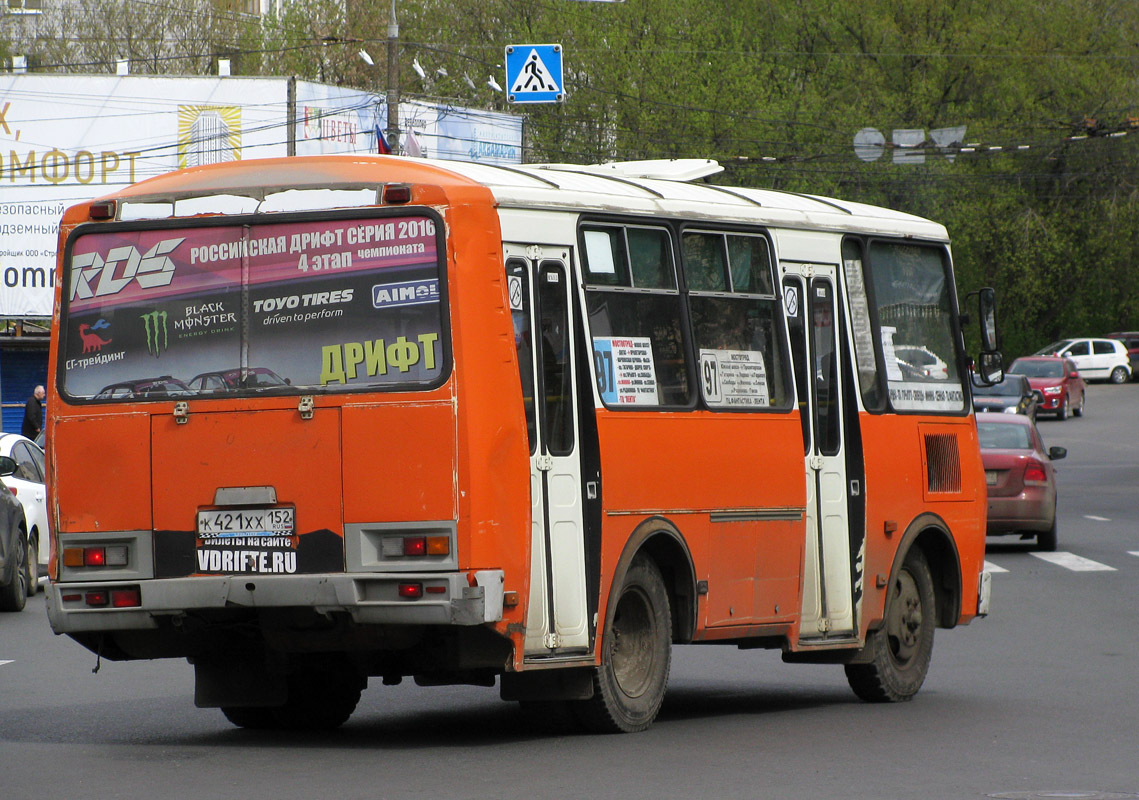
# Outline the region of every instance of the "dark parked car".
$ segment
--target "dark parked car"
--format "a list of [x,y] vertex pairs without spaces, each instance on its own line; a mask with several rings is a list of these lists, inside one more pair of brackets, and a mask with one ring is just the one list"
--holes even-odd
[[[32,567],[33,562],[24,522],[24,511],[19,501],[8,490],[0,490],[0,611],[21,611],[25,606],[33,578]],[[9,457],[0,457],[0,476],[12,475],[18,469],[15,460]]]
[[106,400],[140,398],[158,398],[188,396],[194,393],[181,381],[168,375],[159,377],[126,381],[106,386],[95,395],[95,399]]
[[1001,382],[990,386],[973,386],[973,405],[976,412],[991,412],[1024,414],[1035,420],[1040,395],[1031,386],[1028,379],[1022,375],[1008,374]]
[[1076,366],[1070,359],[1054,356],[1030,356],[1016,359],[1006,371],[1010,374],[1025,375],[1033,389],[1041,392],[1037,412],[1054,414],[1061,420],[1067,419],[1069,413],[1079,416],[1083,415],[1086,391],[1085,383]]
[[245,368],[203,373],[197,375],[188,382],[189,389],[197,393],[208,394],[230,392],[246,389],[261,391],[288,387],[292,384],[288,379],[284,379],[270,369],[263,367],[249,367]]
[[987,534],[995,536],[1015,534],[1025,538],[1035,537],[1038,550],[1054,551],[1057,546],[1055,471],[1052,462],[1066,456],[1066,448],[1054,447],[1047,450],[1034,423],[1025,415],[982,413],[977,415],[978,433],[988,492],[988,513]]

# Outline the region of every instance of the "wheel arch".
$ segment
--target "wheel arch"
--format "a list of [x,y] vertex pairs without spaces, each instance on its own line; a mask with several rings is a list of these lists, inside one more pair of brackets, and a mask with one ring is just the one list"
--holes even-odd
[[891,569],[889,585],[893,586],[907,554],[911,548],[916,547],[923,553],[933,578],[937,616],[937,626],[943,628],[955,628],[959,616],[962,594],[960,559],[956,544],[947,524],[940,516],[932,513],[923,513],[913,520],[904,533],[897,549]]
[[674,523],[662,516],[652,516],[639,523],[627,540],[613,574],[606,605],[606,623],[611,615],[616,595],[634,558],[642,552],[650,556],[660,571],[666,586],[672,611],[672,637],[674,642],[682,643],[691,642],[695,633],[697,598],[695,570],[690,550],[682,533]]

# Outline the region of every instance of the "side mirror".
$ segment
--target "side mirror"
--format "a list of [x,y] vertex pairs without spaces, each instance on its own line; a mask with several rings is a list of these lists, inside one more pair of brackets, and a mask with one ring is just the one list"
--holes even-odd
[[13,458],[6,456],[0,456],[0,477],[6,477],[15,473],[17,468],[17,463]]
[[1057,460],[1065,458],[1067,454],[1066,448],[1057,446],[1049,447],[1049,458],[1052,460]]
[[991,386],[1001,382],[1004,378],[1003,356],[1000,352],[987,353],[983,352],[975,363],[974,376],[974,383],[983,386]]
[[996,322],[996,294],[992,288],[986,287],[967,295],[966,299],[976,298],[979,323],[980,327],[981,353],[974,363],[974,382],[979,385],[989,386],[1002,381],[1004,376],[1003,358],[999,350],[999,335]]
[[993,352],[999,350],[999,336],[996,321],[996,297],[994,289],[987,287],[978,291],[978,306],[982,352]]

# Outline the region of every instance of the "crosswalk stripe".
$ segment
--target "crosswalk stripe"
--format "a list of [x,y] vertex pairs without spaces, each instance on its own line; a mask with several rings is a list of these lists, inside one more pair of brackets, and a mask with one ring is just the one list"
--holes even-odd
[[993,563],[985,560],[984,565],[984,570],[993,573],[1007,573],[1008,570]]
[[1069,552],[1061,551],[1057,552],[1032,552],[1033,556],[1073,571],[1117,571],[1113,567],[1081,557]]

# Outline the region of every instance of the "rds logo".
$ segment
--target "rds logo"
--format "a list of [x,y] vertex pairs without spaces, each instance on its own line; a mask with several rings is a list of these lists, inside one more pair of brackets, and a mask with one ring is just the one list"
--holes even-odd
[[[169,285],[174,275],[175,265],[167,255],[184,241],[183,237],[160,241],[142,256],[134,246],[122,246],[111,249],[105,259],[97,253],[87,253],[75,256],[72,261],[71,286],[71,300],[92,298],[116,294],[124,289],[133,281],[145,289]],[[116,278],[115,273],[121,265],[121,274]]]

